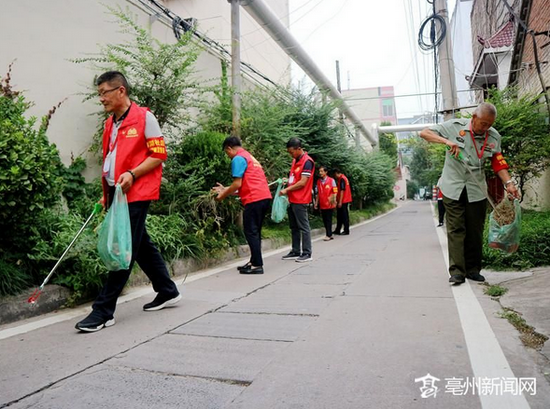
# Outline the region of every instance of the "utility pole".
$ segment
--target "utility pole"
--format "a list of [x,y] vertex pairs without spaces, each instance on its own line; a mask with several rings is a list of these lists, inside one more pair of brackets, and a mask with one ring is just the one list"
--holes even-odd
[[441,85],[443,101],[444,119],[447,120],[454,118],[454,111],[458,106],[455,78],[455,71],[453,57],[451,36],[450,35],[451,32],[448,18],[447,1],[445,0],[435,0],[435,12],[444,19],[445,25],[447,28],[445,37],[438,47],[438,59],[440,71]]
[[[339,60],[336,60],[336,69],[337,89],[340,94],[341,94],[341,84],[340,71]],[[344,124],[344,116],[341,108],[339,107],[338,106],[339,112],[339,119],[342,124]]]
[[241,108],[241,69],[240,46],[240,0],[228,0],[231,4],[231,57],[231,66],[232,88],[232,126],[233,136],[241,137],[241,124],[240,120]]
[[336,60],[336,69],[337,85],[337,89],[341,94],[341,84],[340,71],[339,60]]

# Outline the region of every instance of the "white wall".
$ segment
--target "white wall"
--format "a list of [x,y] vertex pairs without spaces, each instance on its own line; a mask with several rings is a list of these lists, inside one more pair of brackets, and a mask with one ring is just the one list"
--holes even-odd
[[[124,40],[124,35],[119,32],[119,27],[102,3],[114,6],[118,5],[134,14],[143,27],[150,27],[155,37],[161,41],[172,42],[176,41],[171,28],[159,21],[150,23],[148,11],[136,0],[112,0],[108,2],[96,0],[18,0],[3,3],[0,18],[0,76],[4,76],[10,63],[15,60],[12,72],[12,84],[19,90],[24,90],[26,98],[36,104],[29,110],[30,114],[41,117],[54,105],[64,99],[69,98],[54,115],[48,133],[51,142],[57,144],[64,164],[70,163],[71,156],[86,154],[98,124],[98,118],[92,114],[101,108],[90,101],[83,104],[81,94],[91,84],[96,73],[84,64],[76,64],[68,60],[99,52],[99,44],[118,43]],[[272,47],[267,35],[254,23],[245,17],[242,11],[243,33],[251,45],[242,51],[242,58],[260,71],[274,80],[289,83],[289,59],[283,52]],[[199,19],[199,29],[220,40],[230,38],[230,4],[225,0],[170,0],[163,3],[170,8],[174,5],[174,12],[184,18],[191,16]],[[219,57],[204,51],[196,62],[200,77],[206,80],[219,77],[222,71]],[[288,0],[271,0],[270,4],[280,16],[288,16]],[[88,161],[89,167],[94,167],[92,162]]]

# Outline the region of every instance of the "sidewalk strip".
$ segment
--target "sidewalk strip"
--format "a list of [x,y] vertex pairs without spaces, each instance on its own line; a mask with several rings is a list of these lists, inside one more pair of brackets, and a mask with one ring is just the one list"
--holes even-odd
[[[37,320],[29,319],[30,321],[23,324],[14,323],[14,326],[7,325],[6,329],[0,330],[0,340],[19,335],[62,322],[86,315],[91,312],[91,305],[86,305],[65,311],[53,312],[45,315],[47,316]],[[214,268],[191,274],[187,278],[182,280],[181,276],[173,279],[179,287],[184,283],[190,283],[217,274],[231,270],[242,264],[247,259],[243,258],[236,261]],[[135,287],[131,289],[117,300],[117,305],[125,303],[147,295],[154,294],[153,288],[149,285]],[[372,218],[352,226],[349,226],[351,230],[370,223],[388,215],[400,207],[398,206],[393,209],[381,215]],[[292,247],[287,245],[278,249],[272,250],[264,253],[264,258],[271,257],[287,251]],[[325,237],[322,235],[311,241],[315,242],[320,241]]]
[[[491,380],[512,379],[516,378],[507,360],[478,300],[471,287],[468,279],[464,284],[457,286],[452,285],[452,291],[457,307],[475,380],[486,379]],[[496,393],[486,394],[478,394],[483,409],[530,409],[529,405],[524,394],[515,394],[496,391]],[[435,227],[445,262],[446,267],[448,272],[449,263],[447,245],[447,238],[442,228]],[[430,201],[430,206],[434,219],[434,226],[437,226],[434,207]],[[460,376],[459,373],[453,376]]]

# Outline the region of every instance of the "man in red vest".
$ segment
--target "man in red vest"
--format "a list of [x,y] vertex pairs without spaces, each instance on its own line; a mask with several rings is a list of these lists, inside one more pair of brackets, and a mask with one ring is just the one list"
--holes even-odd
[[159,198],[162,169],[161,164],[166,160],[166,150],[159,124],[154,116],[148,109],[140,107],[128,98],[129,85],[123,74],[116,71],[109,71],[98,77],[97,82],[99,98],[106,112],[114,114],[106,121],[103,136],[103,173],[102,177],[103,191],[102,203],[107,209],[112,202],[116,184],[120,184],[123,191],[127,195],[132,237],[132,259],[129,269],[109,272],[108,279],[92,306],[93,311],[83,320],[76,324],[77,329],[84,332],[94,332],[113,325],[117,299],[129,278],[135,260],[151,281],[154,289],[158,293],[155,299],[142,307],[146,311],[155,311],[178,302],[181,298],[175,283],[171,280],[164,261],[158,250],[152,242],[146,230],[145,223],[150,202]]
[[291,138],[287,143],[287,152],[292,156],[293,160],[291,166],[287,187],[279,192],[282,195],[287,195],[290,203],[289,210],[289,220],[292,236],[292,250],[286,255],[282,257],[285,261],[293,259],[297,262],[305,262],[312,261],[312,255],[311,232],[308,215],[308,205],[312,202],[313,175],[315,171],[315,167],[313,159],[302,149],[301,141],[297,138]]
[[[337,179],[338,194],[337,197],[337,223],[334,234],[339,235],[349,235],[349,205],[352,201],[351,188],[347,178],[339,169],[335,169],[335,175]],[[343,233],[340,232],[343,225]]]
[[217,194],[216,200],[220,201],[237,192],[244,206],[243,221],[244,233],[251,252],[250,261],[243,266],[237,268],[241,274],[264,274],[261,247],[261,232],[263,220],[269,209],[271,194],[262,166],[251,154],[242,148],[240,138],[233,136],[225,138],[222,146],[224,151],[231,160],[231,166],[233,181],[230,186],[225,187],[219,183],[213,189]]
[[336,206],[336,201],[338,189],[335,180],[328,176],[328,169],[324,166],[319,166],[319,173],[320,177],[317,181],[317,194],[314,208],[320,208],[321,213],[326,232],[326,237],[322,240],[326,241],[333,240],[332,231],[332,222],[333,210]]

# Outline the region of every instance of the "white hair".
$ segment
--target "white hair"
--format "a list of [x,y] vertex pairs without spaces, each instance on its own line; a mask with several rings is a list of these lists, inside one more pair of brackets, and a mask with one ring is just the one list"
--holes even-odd
[[479,117],[490,116],[496,118],[497,114],[497,110],[495,106],[490,103],[484,102],[480,104],[479,104],[477,108],[475,109],[474,114],[475,115],[479,118]]

